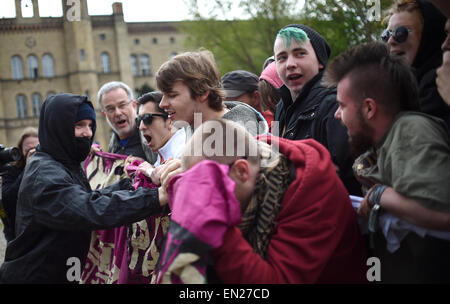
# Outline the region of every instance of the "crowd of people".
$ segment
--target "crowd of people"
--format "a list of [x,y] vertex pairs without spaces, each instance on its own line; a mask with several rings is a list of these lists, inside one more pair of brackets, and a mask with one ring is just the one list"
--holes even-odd
[[[166,61],[156,73],[157,90],[135,98],[128,84],[118,81],[103,84],[98,93],[99,106],[113,132],[106,153],[93,143],[96,127],[95,109],[88,97],[63,93],[46,98],[40,113],[39,131],[26,129],[18,144],[23,154],[21,160],[11,165],[7,177],[3,179],[3,204],[10,220],[4,229],[8,241],[4,263],[0,267],[0,283],[93,283],[97,282],[211,283],[368,283],[368,257],[379,258],[379,283],[448,283],[450,267],[450,7],[445,1],[397,0],[386,13],[386,27],[378,41],[364,43],[350,48],[330,61],[331,47],[320,34],[305,24],[289,24],[280,29],[274,40],[274,53],[263,63],[260,75],[243,70],[230,71],[221,77],[212,52],[205,50],[181,53]],[[115,171],[117,182],[99,187],[92,176],[111,160],[101,159],[106,155],[122,155],[121,165]],[[89,273],[69,281],[67,261],[72,258],[80,260],[80,271],[89,268]],[[94,242],[95,230],[115,234],[106,256],[100,251],[106,242]],[[115,256],[117,248],[124,248],[120,255]]]

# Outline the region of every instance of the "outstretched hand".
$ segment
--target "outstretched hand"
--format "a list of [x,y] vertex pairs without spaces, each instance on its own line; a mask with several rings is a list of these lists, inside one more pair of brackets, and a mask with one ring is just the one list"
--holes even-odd
[[159,174],[160,172],[160,177],[161,185],[158,190],[159,192],[159,198],[161,206],[163,206],[168,203],[167,188],[169,180],[170,180],[173,176],[183,172],[184,171],[181,166],[181,160],[177,159],[173,159],[175,160],[169,160],[165,163],[157,168],[161,168]]

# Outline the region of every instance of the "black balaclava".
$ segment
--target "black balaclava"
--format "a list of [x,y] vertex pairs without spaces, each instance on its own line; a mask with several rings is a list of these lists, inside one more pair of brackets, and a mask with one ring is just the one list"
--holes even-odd
[[442,61],[442,55],[441,46],[446,37],[444,26],[445,28],[446,18],[442,13],[428,1],[418,0],[419,6],[420,6],[424,22],[421,39],[418,51],[411,66],[416,70],[414,71],[419,81],[422,75],[432,69],[440,66]]
[[46,152],[56,160],[67,166],[79,166],[82,161],[86,158],[89,153],[95,133],[96,127],[95,118],[93,121],[92,139],[75,137],[75,124],[79,107],[84,103],[93,109],[92,104],[86,96],[76,95],[65,93],[49,96],[42,106],[40,114],[39,125],[39,142],[38,151]]

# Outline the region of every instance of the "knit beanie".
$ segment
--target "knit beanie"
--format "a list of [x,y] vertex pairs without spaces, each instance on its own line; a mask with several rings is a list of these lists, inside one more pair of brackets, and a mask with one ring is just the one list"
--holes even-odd
[[279,77],[276,67],[276,63],[272,61],[263,71],[259,79],[268,81],[273,87],[277,89],[281,87],[283,84],[282,80]]
[[96,120],[96,116],[94,110],[88,103],[85,102],[81,104],[78,109],[75,121],[76,122],[86,119],[91,119],[94,124]]
[[302,29],[307,35],[315,52],[319,62],[325,67],[327,65],[329,57],[331,53],[331,49],[329,45],[325,39],[318,33],[309,27],[305,25],[301,24],[290,24],[282,28],[284,29],[290,27],[294,27]]

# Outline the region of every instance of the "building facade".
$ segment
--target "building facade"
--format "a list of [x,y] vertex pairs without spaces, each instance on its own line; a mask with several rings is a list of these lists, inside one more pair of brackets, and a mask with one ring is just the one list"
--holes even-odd
[[113,15],[99,16],[88,16],[87,0],[80,0],[78,7],[68,6],[66,0],[62,0],[63,10],[63,17],[39,17],[38,0],[32,0],[34,16],[27,18],[21,17],[21,0],[16,0],[16,18],[0,18],[0,144],[7,146],[15,146],[20,133],[28,126],[38,127],[40,108],[43,102],[49,95],[64,92],[90,96],[97,113],[97,132],[95,138],[106,151],[111,131],[102,115],[97,100],[97,92],[104,83],[111,81],[123,81],[137,92],[144,87],[156,88],[155,74],[160,65],[176,54],[184,51],[184,41],[187,36],[177,30],[178,22],[150,22],[128,23],[124,21],[122,3],[113,3]]

